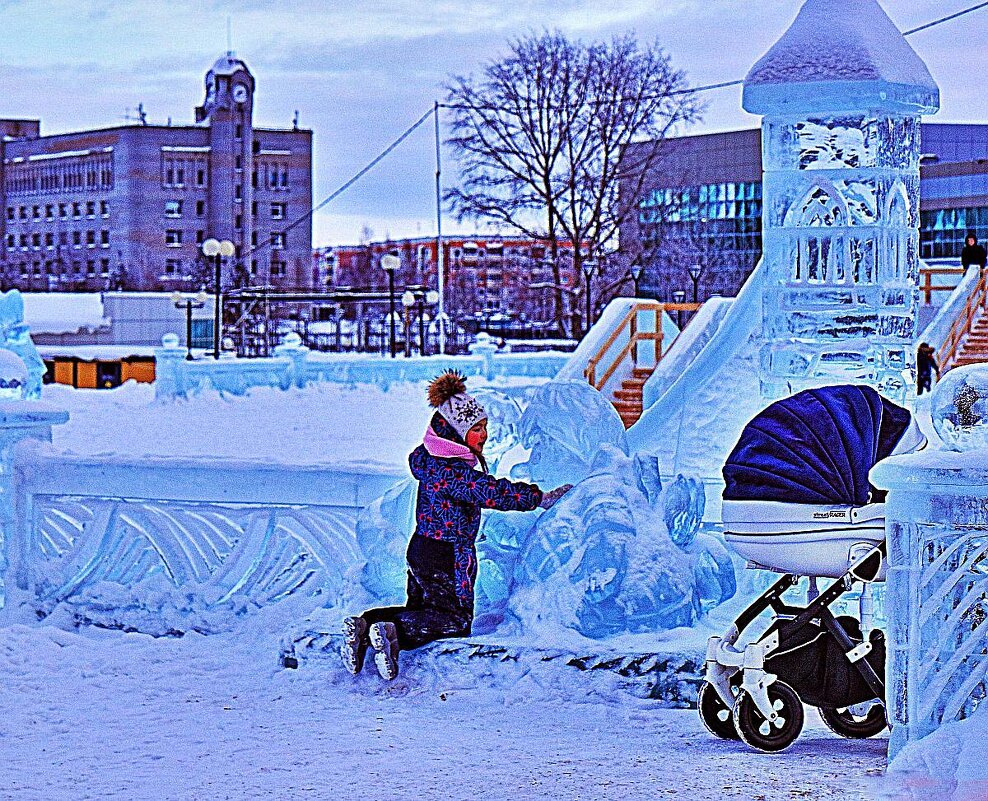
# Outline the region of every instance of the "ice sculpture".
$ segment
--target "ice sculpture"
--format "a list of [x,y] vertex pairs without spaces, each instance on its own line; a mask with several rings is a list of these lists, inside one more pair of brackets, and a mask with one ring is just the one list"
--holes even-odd
[[24,322],[24,306],[22,294],[17,289],[0,294],[0,349],[12,352],[22,361],[26,368],[27,376],[23,397],[32,400],[40,399],[41,394],[42,378],[46,370],[45,366],[31,338],[29,326]]
[[760,375],[763,396],[774,398],[826,383],[868,382],[894,399],[907,393],[917,310],[920,127],[921,115],[939,109],[939,89],[925,66],[875,0],[807,0],[790,29],[754,67],[745,78],[743,107],[750,112],[763,115],[762,142],[764,172],[762,338]]
[[988,365],[981,364],[955,368],[948,372],[935,388],[932,397],[932,417],[935,430],[947,448],[956,451],[988,450]]
[[518,429],[523,445],[531,450],[528,460],[512,468],[511,477],[517,480],[528,480],[551,489],[567,483],[577,483],[589,474],[590,466],[602,445],[609,444],[627,454],[627,439],[624,427],[612,404],[585,381],[572,379],[550,382],[537,389],[521,418]]
[[[589,475],[538,521],[524,542],[511,609],[526,629],[537,629],[543,621],[574,630],[589,638],[602,638],[626,632],[651,632],[694,624],[703,611],[731,597],[737,589],[733,565],[723,546],[712,536],[697,533],[700,521],[691,511],[701,506],[699,483],[677,478],[675,493],[663,492],[655,460],[640,456],[630,458],[613,446],[603,444]],[[680,521],[680,544],[673,542],[663,517]]]

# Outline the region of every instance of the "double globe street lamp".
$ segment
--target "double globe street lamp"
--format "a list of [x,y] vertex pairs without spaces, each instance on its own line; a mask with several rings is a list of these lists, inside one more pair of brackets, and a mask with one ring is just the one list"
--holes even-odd
[[203,241],[202,248],[203,255],[214,260],[215,277],[214,294],[215,307],[214,312],[214,329],[213,333],[214,347],[214,359],[220,359],[221,301],[221,272],[222,258],[229,258],[235,254],[235,245],[229,240],[218,240],[213,237]]
[[172,300],[176,308],[185,310],[186,314],[186,335],[187,351],[186,360],[193,360],[191,345],[192,337],[192,311],[204,307],[208,297],[206,292],[203,290],[193,297],[185,296],[178,292],[173,293]]
[[439,295],[436,290],[425,290],[421,288],[412,289],[408,288],[402,295],[401,302],[405,310],[405,356],[411,356],[410,315],[412,308],[416,310],[418,316],[419,334],[419,355],[425,356],[427,351],[426,342],[425,315],[425,305],[438,305]]

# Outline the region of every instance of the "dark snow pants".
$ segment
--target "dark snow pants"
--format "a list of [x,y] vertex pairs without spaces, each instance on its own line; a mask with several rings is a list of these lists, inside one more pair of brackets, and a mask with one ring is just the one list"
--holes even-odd
[[473,603],[456,595],[457,582],[454,546],[450,543],[418,535],[412,535],[406,554],[408,573],[405,605],[367,610],[361,617],[370,625],[377,622],[393,621],[397,630],[401,650],[410,650],[439,639],[469,635],[473,617]]

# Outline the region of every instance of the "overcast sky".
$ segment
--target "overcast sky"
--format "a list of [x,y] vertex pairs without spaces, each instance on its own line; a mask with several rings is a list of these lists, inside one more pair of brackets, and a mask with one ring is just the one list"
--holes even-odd
[[[126,113],[142,101],[152,123],[191,123],[194,106],[202,103],[204,73],[227,46],[227,17],[231,18],[233,49],[246,60],[256,79],[255,122],[263,126],[289,127],[296,108],[302,125],[314,131],[314,178],[317,203],[350,177],[431,106],[447,74],[477,72],[486,60],[499,56],[508,38],[549,27],[589,41],[632,30],[643,40],[657,38],[694,85],[740,78],[787,28],[802,0],[390,0],[314,0],[288,3],[271,0],[135,2],[111,0],[0,0],[0,117],[41,118],[43,134],[124,123]],[[317,215],[313,234],[316,244],[355,243],[365,225],[378,237],[434,234],[434,154],[432,126],[423,126],[371,174]],[[988,27],[988,8],[910,38],[941,86],[943,121],[985,121]],[[740,109],[740,87],[706,93],[707,111],[696,132],[754,127],[759,121]],[[885,0],[884,8],[903,30],[974,4],[972,0]],[[454,180],[454,165],[449,162],[446,181]]]

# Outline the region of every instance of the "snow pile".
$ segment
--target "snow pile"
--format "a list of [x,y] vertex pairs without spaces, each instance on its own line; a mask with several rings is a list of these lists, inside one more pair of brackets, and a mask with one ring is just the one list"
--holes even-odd
[[33,334],[62,334],[82,332],[93,332],[99,328],[110,324],[110,320],[104,317],[103,301],[101,293],[32,293],[26,292],[21,294],[24,300],[24,319]]
[[745,86],[769,84],[829,81],[881,81],[918,87],[936,93],[937,86],[925,64],[907,42],[876,0],[807,0],[796,19],[780,40],[751,69],[745,79]]
[[932,734],[903,748],[889,767],[891,784],[896,787],[895,799],[937,799],[941,801],[971,801],[988,797],[988,704],[983,703],[971,718],[947,724]]

